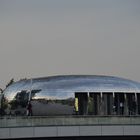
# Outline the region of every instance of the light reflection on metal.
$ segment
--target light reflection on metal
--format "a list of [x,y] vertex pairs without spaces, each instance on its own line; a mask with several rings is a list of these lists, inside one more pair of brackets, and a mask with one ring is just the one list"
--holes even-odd
[[31,81],[31,82],[29,95],[29,99],[28,99],[30,103],[32,91],[32,77],[30,81]]
[[121,78],[114,77],[108,76],[80,75],[74,76],[75,75],[72,75],[68,76],[57,76],[42,78],[27,79],[16,82],[11,85],[5,89],[4,93],[5,103],[5,110],[8,115],[8,105],[10,105],[10,110],[12,110],[10,113],[18,115],[26,115],[26,110],[27,104],[31,99],[32,104],[33,114],[36,115],[50,115],[57,114],[59,115],[64,114],[62,115],[74,114],[74,105],[75,93],[78,92],[86,93],[95,92],[100,92],[102,95],[102,92],[113,92],[111,93],[118,92],[129,92],[140,93],[140,83],[125,79]]

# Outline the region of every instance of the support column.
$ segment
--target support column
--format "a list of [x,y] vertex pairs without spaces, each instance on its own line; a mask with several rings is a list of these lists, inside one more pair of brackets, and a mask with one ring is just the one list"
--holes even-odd
[[113,107],[113,96],[111,92],[107,93],[107,104],[106,102],[107,106],[107,115],[112,115]]
[[137,93],[137,97],[138,109],[138,115],[140,115],[140,93]]
[[100,115],[103,115],[103,93],[101,91],[100,96]]
[[95,113],[97,115],[101,115],[101,96],[99,92],[98,95],[97,93],[94,97],[95,101],[95,104],[94,104],[96,108]]
[[89,113],[89,99],[90,95],[89,97],[89,91],[87,94],[87,104],[86,115],[90,114]]
[[117,93],[117,115],[120,115],[120,95],[121,94]]
[[113,113],[111,114],[115,115],[116,106],[115,105],[115,93],[113,91]]
[[104,93],[103,96],[102,100],[103,98],[102,103],[102,107],[103,115],[108,115],[108,108],[109,110],[108,105],[108,94]]
[[124,93],[124,115],[128,115],[128,111],[127,100],[127,95],[128,94]]
[[135,115],[138,115],[138,102],[137,93],[135,93],[135,98],[136,106],[136,110]]

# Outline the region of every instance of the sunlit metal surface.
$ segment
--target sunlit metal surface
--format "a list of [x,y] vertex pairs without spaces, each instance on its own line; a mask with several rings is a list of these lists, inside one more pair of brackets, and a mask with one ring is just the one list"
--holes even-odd
[[[16,112],[12,114],[20,114],[25,115],[26,113],[26,107],[28,102],[29,94],[31,93],[32,104],[33,108],[33,114],[36,115],[42,115],[65,114],[65,115],[74,113],[74,100],[75,96],[74,93],[77,92],[132,92],[136,93],[140,92],[140,83],[133,81],[121,78],[114,77],[108,76],[104,76],[84,75],[69,75],[65,76],[55,76],[42,78],[38,78],[23,80],[14,83],[5,89],[4,94],[5,102],[10,105],[11,110]],[[8,107],[4,107],[6,108],[6,112],[8,112]]]

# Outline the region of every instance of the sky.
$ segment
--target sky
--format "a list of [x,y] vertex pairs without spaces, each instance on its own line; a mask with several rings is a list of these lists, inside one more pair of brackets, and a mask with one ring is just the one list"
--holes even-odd
[[81,74],[96,75],[110,75],[122,77],[140,82],[140,0],[0,0],[0,87],[5,89],[5,85],[13,78],[17,80],[24,78],[44,77],[44,76]]

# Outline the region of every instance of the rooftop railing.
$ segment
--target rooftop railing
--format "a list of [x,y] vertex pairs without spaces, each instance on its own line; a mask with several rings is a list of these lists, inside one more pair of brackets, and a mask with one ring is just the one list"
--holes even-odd
[[17,127],[30,127],[47,126],[76,126],[98,125],[140,125],[140,116],[43,116],[45,117],[39,116],[31,116],[21,117],[3,116],[5,117],[0,117],[0,128]]

